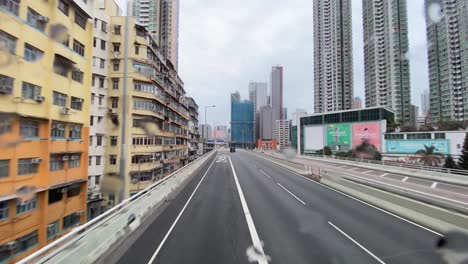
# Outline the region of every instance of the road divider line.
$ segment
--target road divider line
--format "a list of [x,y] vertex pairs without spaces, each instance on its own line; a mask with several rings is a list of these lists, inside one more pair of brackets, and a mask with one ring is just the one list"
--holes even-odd
[[234,168],[231,158],[229,156],[229,160],[238,192],[241,203],[244,213],[248,227],[249,231],[253,244],[254,248],[263,256],[257,260],[259,264],[268,264],[263,248],[263,247],[257,232],[250,212],[240,184]]
[[437,187],[438,183],[439,182],[433,182],[431,186],[429,187],[432,188],[433,188],[433,189]]
[[401,180],[402,182],[406,182],[409,178],[410,177],[406,177]]
[[344,236],[350,240],[371,256],[380,263],[383,264],[385,264],[385,262],[383,261],[378,257],[362,245],[355,240],[350,236],[347,234],[342,230],[332,223],[333,222],[328,221],[329,226],[330,225]]
[[284,186],[279,183],[276,184],[279,186],[287,192],[296,199],[304,205],[306,205],[306,203],[295,195],[290,191],[284,187]]
[[374,170],[370,170],[363,172],[365,173],[368,174],[366,173],[374,172]]
[[251,163],[252,166],[256,168],[258,167],[253,163]]
[[428,196],[433,197],[444,200],[461,204],[466,205],[461,207],[465,207],[468,203],[462,201],[456,200],[449,198],[433,194],[428,193],[421,191],[416,190],[407,188],[400,186],[383,182],[377,181],[370,179],[360,177],[352,174],[347,173],[343,173],[349,176],[354,177],[367,181],[369,181],[383,185],[391,186],[392,187],[403,190],[412,192],[417,193]]
[[270,176],[262,170],[260,169],[259,171],[269,178],[272,179],[271,176]]
[[204,174],[192,193],[182,209],[171,226],[156,250],[150,259],[148,263],[149,264],[153,263],[153,262],[158,254],[162,248],[165,242],[169,236],[183,213],[191,200],[201,184],[213,165],[217,160],[217,156],[216,156]]
[[[427,231],[437,235],[441,237],[443,237],[444,236],[436,231],[435,231],[412,221],[390,212],[384,209],[380,208],[362,200],[347,194],[343,192],[328,186],[322,183],[315,181],[293,171],[277,164],[267,159],[260,156],[262,158],[268,161],[279,168],[280,168],[311,182],[315,184],[317,184],[330,190],[345,196],[356,201],[366,205],[387,214],[406,222],[413,225],[423,229]],[[389,173],[384,173],[384,177],[387,174]]]
[[378,177],[384,177],[390,173],[383,173],[383,174]]

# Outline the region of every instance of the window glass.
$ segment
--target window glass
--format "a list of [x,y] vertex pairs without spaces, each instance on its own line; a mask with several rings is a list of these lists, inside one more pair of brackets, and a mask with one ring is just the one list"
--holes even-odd
[[20,122],[20,135],[23,137],[39,137],[39,123],[38,121],[22,119]]
[[47,226],[47,239],[49,239],[53,238],[59,234],[59,222],[58,220],[53,222],[48,225]]
[[21,158],[23,159],[18,159],[18,175],[22,175],[33,174],[38,172],[39,162],[36,160],[38,159],[28,158]]
[[41,87],[30,83],[24,82],[22,82],[22,98],[26,99],[30,99],[35,100],[37,96],[40,96],[41,94]]
[[37,208],[37,198],[33,198],[33,199],[25,201],[23,200],[16,199],[16,214],[18,215],[26,213],[31,211]]

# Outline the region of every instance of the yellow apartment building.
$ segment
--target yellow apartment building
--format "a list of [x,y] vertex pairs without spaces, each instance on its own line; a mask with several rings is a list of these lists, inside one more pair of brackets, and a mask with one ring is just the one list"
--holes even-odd
[[58,238],[86,220],[88,140],[90,109],[91,62],[93,41],[92,4],[82,0],[1,0],[0,5],[0,177],[0,263],[13,263]]
[[[110,44],[111,60],[109,73],[108,110],[109,119],[107,133],[109,140],[106,150],[106,158],[105,167],[106,177],[115,177],[123,183],[123,198],[126,198],[174,171],[188,162],[189,114],[183,83],[170,61],[165,59],[161,54],[158,45],[149,35],[145,28],[137,23],[133,17],[128,18],[128,38],[125,42],[125,17],[111,17],[111,29]],[[117,201],[119,193],[109,197],[110,203]],[[126,53],[128,57],[126,71],[124,70]],[[128,91],[125,96],[124,90]]]

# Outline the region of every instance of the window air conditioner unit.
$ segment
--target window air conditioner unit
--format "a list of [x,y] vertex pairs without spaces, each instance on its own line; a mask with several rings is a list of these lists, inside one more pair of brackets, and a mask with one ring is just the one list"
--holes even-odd
[[60,190],[61,193],[65,193],[69,190],[67,188],[63,188],[61,189]]
[[116,114],[117,113],[117,109],[111,108],[109,108],[108,113],[111,114]]
[[11,241],[7,243],[6,242],[5,247],[9,250],[15,250],[17,247],[17,241]]
[[34,100],[38,102],[42,102],[45,101],[45,97],[44,96],[36,95],[35,97],[34,95]]
[[138,182],[138,180],[137,179],[133,179],[131,180],[132,184],[137,184]]
[[37,19],[39,22],[45,23],[49,22],[49,18],[44,16],[38,16]]
[[84,215],[84,211],[80,210],[81,211],[77,211],[76,214],[77,216],[81,216]]
[[37,164],[42,162],[42,159],[40,158],[35,158],[31,159],[31,161],[32,164]]
[[83,99],[79,98],[78,98],[74,101],[81,103],[85,102],[84,101]]
[[0,93],[12,94],[10,93],[12,93],[12,89],[10,87],[4,86],[0,86]]
[[52,231],[54,229],[55,225],[54,224],[50,224],[47,226],[47,230],[50,231]]
[[67,108],[64,107],[60,109],[60,113],[64,115],[69,115],[70,114],[70,110],[71,109]]
[[71,156],[71,160],[78,160],[79,158],[79,156],[77,155],[73,155],[75,156]]
[[69,156],[63,156],[62,159],[64,161],[68,161],[69,160]]

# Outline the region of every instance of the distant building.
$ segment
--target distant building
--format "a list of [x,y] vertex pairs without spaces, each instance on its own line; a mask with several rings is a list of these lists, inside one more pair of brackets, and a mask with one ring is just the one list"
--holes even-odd
[[249,84],[249,100],[254,103],[254,108],[255,112],[259,110],[262,107],[267,105],[267,96],[268,84],[264,82],[255,82],[251,81]]
[[277,141],[273,139],[268,140],[264,140],[261,139],[257,140],[257,147],[258,149],[269,150],[277,150]]
[[421,109],[422,113],[420,113],[424,116],[427,116],[429,113],[430,108],[429,107],[429,91],[425,89],[421,95]]
[[417,128],[419,128],[427,125],[426,122],[426,116],[422,115],[419,115],[417,118]]
[[201,124],[200,129],[201,127],[201,137],[207,140],[212,138],[212,129],[211,125],[207,124]]
[[278,65],[279,66],[273,66],[271,72],[271,106],[273,110],[273,120],[279,120],[284,119],[283,116],[283,67]]
[[288,119],[287,108],[283,108],[282,111],[282,119],[284,120]]
[[415,106],[416,105],[411,105],[410,110],[410,120],[409,125],[415,127],[417,126],[418,117],[419,113],[419,107]]
[[257,112],[256,117],[258,121],[257,132],[258,130],[258,139],[265,140],[270,140],[274,138],[274,128],[273,126],[274,122],[273,118],[274,120],[273,108],[270,106],[264,106]]
[[252,102],[247,100],[241,101],[240,99],[240,95],[238,92],[231,94],[231,145],[236,147],[249,148],[253,148],[255,144],[254,137],[254,106]]
[[214,126],[213,130],[213,134],[212,139],[221,140],[225,140],[227,139],[228,127],[224,125],[216,125],[218,126]]
[[307,113],[306,109],[297,108],[295,112],[293,114],[292,112],[291,118],[291,122],[292,126],[297,126],[298,120],[296,119],[302,115],[306,115]]
[[283,150],[290,146],[290,137],[291,121],[289,120],[276,120],[275,125],[275,131],[276,137],[275,137],[279,145],[279,150]]
[[362,107],[362,101],[360,97],[354,97],[353,105],[353,109],[361,109]]

